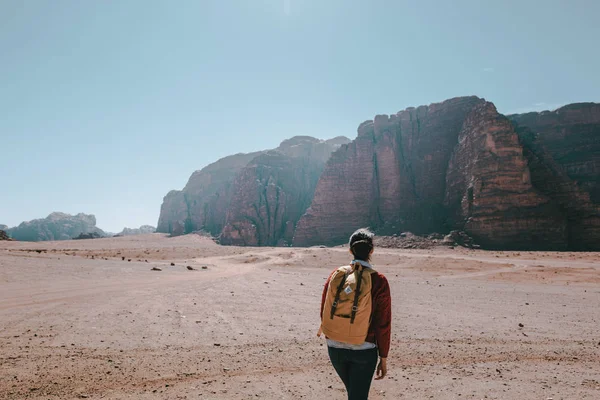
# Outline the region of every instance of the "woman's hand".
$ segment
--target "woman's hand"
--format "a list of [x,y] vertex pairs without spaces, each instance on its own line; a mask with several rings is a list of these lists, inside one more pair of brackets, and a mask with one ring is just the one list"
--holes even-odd
[[387,374],[387,358],[380,358],[380,361],[377,368],[375,380],[380,380],[384,378]]

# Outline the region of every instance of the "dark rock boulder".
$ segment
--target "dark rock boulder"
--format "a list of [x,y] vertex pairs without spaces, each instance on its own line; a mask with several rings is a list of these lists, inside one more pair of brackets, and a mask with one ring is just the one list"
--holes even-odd
[[0,230],[0,240],[6,241],[13,240],[6,232],[5,230]]
[[475,243],[472,237],[462,231],[458,231],[454,230],[444,237],[440,244],[448,246],[460,246],[470,248],[479,248],[480,246]]
[[95,239],[106,237],[97,232],[91,232],[87,233],[82,233],[76,237],[72,238],[75,240],[94,239]]

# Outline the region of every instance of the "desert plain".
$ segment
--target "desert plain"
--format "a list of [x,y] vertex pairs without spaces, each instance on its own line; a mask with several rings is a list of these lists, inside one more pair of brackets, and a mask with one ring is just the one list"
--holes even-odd
[[[343,386],[329,363],[324,340],[317,338],[320,298],[326,277],[334,268],[350,261],[347,248],[267,248],[223,247],[198,234],[171,238],[158,234],[117,238],[35,243],[0,241],[0,399],[346,399]],[[600,255],[596,253],[538,252],[507,252],[438,248],[427,250],[375,249],[373,266],[387,276],[392,291],[393,321],[388,377],[372,384],[370,399],[600,399]]]

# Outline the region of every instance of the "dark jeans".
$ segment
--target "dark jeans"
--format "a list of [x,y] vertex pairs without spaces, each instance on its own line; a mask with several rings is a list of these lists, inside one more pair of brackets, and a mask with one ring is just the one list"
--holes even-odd
[[351,350],[328,347],[330,359],[336,371],[342,380],[348,393],[348,400],[367,400],[373,376],[377,365],[378,357],[378,352],[377,348],[365,350]]

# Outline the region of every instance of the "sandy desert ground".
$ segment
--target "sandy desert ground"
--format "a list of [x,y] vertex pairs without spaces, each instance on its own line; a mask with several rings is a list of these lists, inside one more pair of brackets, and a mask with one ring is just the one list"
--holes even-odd
[[[333,268],[349,261],[346,248],[253,248],[221,247],[197,235],[172,238],[156,235],[79,241],[36,243],[0,242],[0,399],[345,399],[344,389],[328,361],[324,341],[316,337],[320,296],[325,278]],[[389,278],[393,297],[393,333],[388,378],[373,383],[370,399],[600,399],[600,254],[469,251],[464,249],[402,250],[383,249],[375,253],[373,264]]]

